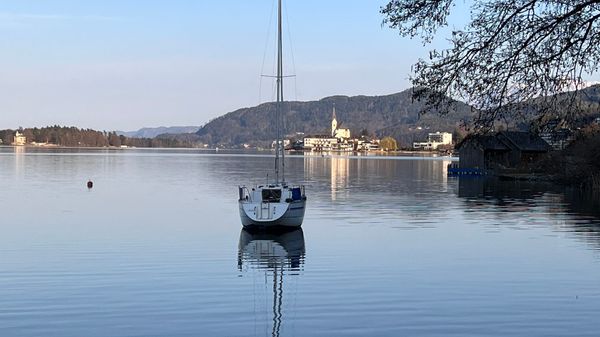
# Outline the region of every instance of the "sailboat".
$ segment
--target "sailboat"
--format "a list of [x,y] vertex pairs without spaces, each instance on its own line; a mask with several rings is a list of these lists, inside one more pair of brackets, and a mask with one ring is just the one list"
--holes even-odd
[[264,185],[246,186],[239,186],[239,210],[242,224],[244,228],[258,227],[263,228],[293,228],[301,226],[304,218],[306,203],[305,189],[303,185],[293,185],[288,183],[285,178],[285,156],[283,136],[283,83],[282,20],[282,1],[278,0],[277,73],[276,77],[277,91],[276,110],[274,123],[276,128],[275,155],[275,181],[267,181]]

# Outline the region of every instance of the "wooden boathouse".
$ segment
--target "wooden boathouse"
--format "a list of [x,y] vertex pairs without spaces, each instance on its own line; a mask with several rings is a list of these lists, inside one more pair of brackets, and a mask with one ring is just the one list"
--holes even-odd
[[528,132],[508,131],[504,131],[491,135],[469,135],[458,144],[456,148],[459,152],[459,165],[460,169],[455,173],[460,173],[461,170],[472,171],[483,174],[504,169],[522,169],[538,160],[550,150],[551,146],[538,136]]

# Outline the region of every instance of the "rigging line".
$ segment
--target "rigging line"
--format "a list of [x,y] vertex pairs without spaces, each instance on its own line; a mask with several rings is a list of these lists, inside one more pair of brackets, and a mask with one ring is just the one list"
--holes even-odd
[[273,314],[273,319],[272,336],[274,337],[279,335],[277,333],[276,335],[277,327],[277,298],[278,300],[277,293],[277,269],[275,266],[273,269],[273,308],[272,306]]
[[[276,127],[277,119],[277,111],[276,106],[272,113],[271,119],[270,120],[276,122],[274,123],[270,123],[271,130],[272,134],[276,134],[277,130],[277,125]],[[275,43],[275,47],[273,49],[273,55],[272,70],[271,74],[276,73],[277,67],[277,43]],[[276,90],[277,85],[277,81],[271,81],[271,97],[270,102],[272,102],[276,101],[277,89]]]
[[[284,154],[281,148],[283,142],[281,137],[283,122],[283,113],[282,109],[284,97],[284,85],[282,76],[284,75],[283,68],[283,46],[282,27],[283,23],[282,14],[282,0],[278,0],[278,18],[277,57],[277,107],[277,138],[276,161],[276,171],[277,179],[276,183],[280,183],[280,165],[281,167],[281,171],[282,181],[285,181],[284,160]],[[280,155],[281,157],[281,163],[280,160]]]
[[[273,0],[272,3],[267,31],[267,35],[263,51],[263,57],[261,67],[261,74],[264,73],[264,69],[266,61],[266,57],[268,49],[269,42],[271,39],[270,35],[271,35],[273,16],[274,16],[275,0]],[[259,82],[259,93],[258,104],[260,105],[262,97],[262,78]]]
[[280,269],[279,285],[278,294],[278,305],[277,330],[277,336],[280,336],[280,331],[283,319],[283,312],[282,308],[283,304],[283,278],[284,276],[283,265]]
[[253,280],[253,302],[254,310],[253,314],[254,318],[254,335],[258,337],[258,326],[257,309],[256,290],[257,285],[256,278],[256,271],[252,270]]
[[265,270],[264,275],[265,273],[264,292],[264,297],[265,301],[264,312],[265,332],[265,336],[269,335],[268,334],[267,332],[268,330],[269,323],[268,319],[269,315],[268,313],[269,303],[267,293],[268,295],[267,280],[268,282],[267,271],[269,270]]
[[[284,2],[284,7],[287,25],[286,25],[288,37],[290,54],[292,63],[292,73],[295,74],[297,73],[295,62],[294,51],[292,36],[291,31],[291,23],[290,19],[289,19],[287,2]],[[298,100],[297,85],[297,80],[298,79],[294,78],[294,93],[295,97],[293,98],[297,101]]]

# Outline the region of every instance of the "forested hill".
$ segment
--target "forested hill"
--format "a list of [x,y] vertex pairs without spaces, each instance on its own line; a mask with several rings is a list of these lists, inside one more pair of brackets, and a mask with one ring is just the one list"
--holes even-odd
[[76,147],[118,147],[122,146],[143,147],[192,147],[196,145],[195,139],[175,138],[131,138],[119,135],[115,132],[98,131],[90,129],[82,129],[75,127],[65,127],[56,125],[39,128],[28,128],[16,130],[7,129],[5,130],[0,130],[0,144],[8,145],[12,143],[16,131],[18,131],[26,137],[28,144],[35,143],[50,145]]
[[[459,102],[455,105],[455,111],[445,116],[440,116],[434,113],[428,115],[418,116],[424,103],[411,101],[411,89],[399,93],[385,96],[331,96],[318,101],[300,102],[286,102],[284,106],[286,124],[285,135],[291,135],[301,131],[307,135],[322,134],[330,134],[332,111],[335,104],[338,123],[344,128],[349,128],[354,136],[367,132],[378,137],[391,136],[397,139],[402,145],[407,145],[416,139],[422,139],[427,132],[444,131],[452,132],[464,119],[468,119],[472,113],[470,106]],[[275,103],[266,103],[255,107],[239,109],[211,121],[201,128],[197,133],[203,143],[233,146],[245,143],[257,145],[270,143],[275,137],[275,131],[271,121],[275,110]]]

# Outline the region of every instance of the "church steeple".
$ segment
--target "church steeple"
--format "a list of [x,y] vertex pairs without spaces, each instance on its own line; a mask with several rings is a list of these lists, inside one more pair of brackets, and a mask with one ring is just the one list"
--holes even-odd
[[337,122],[336,115],[335,102],[333,105],[333,109],[331,127],[331,133],[332,137],[335,137],[337,128]]

